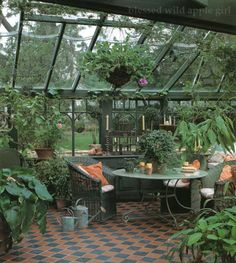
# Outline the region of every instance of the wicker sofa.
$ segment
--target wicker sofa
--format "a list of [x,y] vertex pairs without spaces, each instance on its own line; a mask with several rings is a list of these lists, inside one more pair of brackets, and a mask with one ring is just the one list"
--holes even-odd
[[[79,168],[76,164],[91,165],[96,163],[98,161],[88,156],[82,156],[80,157],[75,157],[65,158],[68,164],[70,174],[72,197],[72,202],[75,203],[77,199],[81,199],[82,203],[88,208],[89,214],[91,217],[95,216],[93,220],[100,221],[104,221],[115,216],[116,214],[116,205],[115,190],[113,189],[106,192],[103,191],[101,183],[99,180],[92,177]],[[112,175],[112,170],[109,168],[103,165],[103,174],[111,185],[114,185],[114,178]],[[106,212],[102,211],[101,207],[105,209]]]
[[207,200],[212,200],[211,204],[215,210],[219,210],[236,205],[236,200],[227,199],[226,196],[235,196],[236,195],[234,183],[228,180],[223,181],[219,181],[220,175],[225,165],[235,166],[236,165],[236,161],[230,161],[222,163],[221,163],[216,166],[208,170],[208,175],[202,179],[202,187],[200,191],[203,199],[203,203]]

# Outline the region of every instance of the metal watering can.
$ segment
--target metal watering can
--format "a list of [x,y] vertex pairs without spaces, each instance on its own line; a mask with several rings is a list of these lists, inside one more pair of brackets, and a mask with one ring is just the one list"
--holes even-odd
[[77,226],[78,222],[76,222],[77,218],[77,217],[74,216],[74,212],[70,209],[69,208],[65,208],[63,209],[67,211],[67,214],[61,216],[61,219],[57,218],[58,223],[62,226],[62,231],[65,232],[74,231],[76,226]]
[[88,224],[96,217],[102,212],[104,213],[106,212],[105,208],[101,207],[99,211],[89,219],[88,208],[84,205],[79,205],[79,202],[83,201],[83,199],[78,199],[73,207],[72,205],[71,208],[74,214],[77,219],[77,223],[76,226],[80,228],[84,228],[88,227]]

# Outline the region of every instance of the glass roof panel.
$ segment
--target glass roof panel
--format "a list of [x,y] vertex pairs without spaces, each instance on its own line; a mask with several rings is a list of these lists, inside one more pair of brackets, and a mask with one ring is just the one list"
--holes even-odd
[[71,25],[67,24],[65,30],[58,55],[56,61],[53,72],[51,81],[49,87],[50,88],[68,89],[72,89],[73,83],[80,68],[79,66],[80,60],[80,56],[81,52],[86,51],[91,41],[93,35],[96,28],[95,26]]
[[49,68],[50,69],[51,64],[53,51],[59,28],[59,25],[54,23],[48,23],[40,22],[42,23],[28,22],[23,28],[23,32],[21,41],[19,57],[17,73],[16,81],[16,85],[19,86],[29,88],[43,88]]

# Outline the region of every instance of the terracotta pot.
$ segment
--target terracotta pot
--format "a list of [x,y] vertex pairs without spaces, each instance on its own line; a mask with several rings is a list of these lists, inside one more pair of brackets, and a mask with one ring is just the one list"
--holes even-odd
[[57,210],[61,210],[67,206],[67,200],[63,198],[55,198],[55,199]]
[[39,148],[35,149],[35,150],[39,159],[51,159],[54,155],[54,150],[51,148]]

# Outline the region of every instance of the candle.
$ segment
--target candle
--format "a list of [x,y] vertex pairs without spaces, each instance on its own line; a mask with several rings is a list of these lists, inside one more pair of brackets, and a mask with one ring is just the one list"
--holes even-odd
[[4,107],[4,112],[7,113],[7,107]]
[[172,125],[172,119],[170,115],[169,118],[169,125]]
[[174,126],[176,123],[176,119],[174,115],[173,124]]
[[110,130],[109,129],[109,115],[106,115],[106,131]]
[[164,126],[166,122],[166,115],[164,113]]
[[138,136],[136,140],[137,140],[138,143],[139,141],[139,137]]
[[142,129],[144,132],[145,128],[145,118],[143,114],[142,116]]
[[117,140],[116,137],[114,137],[114,141],[116,144]]

